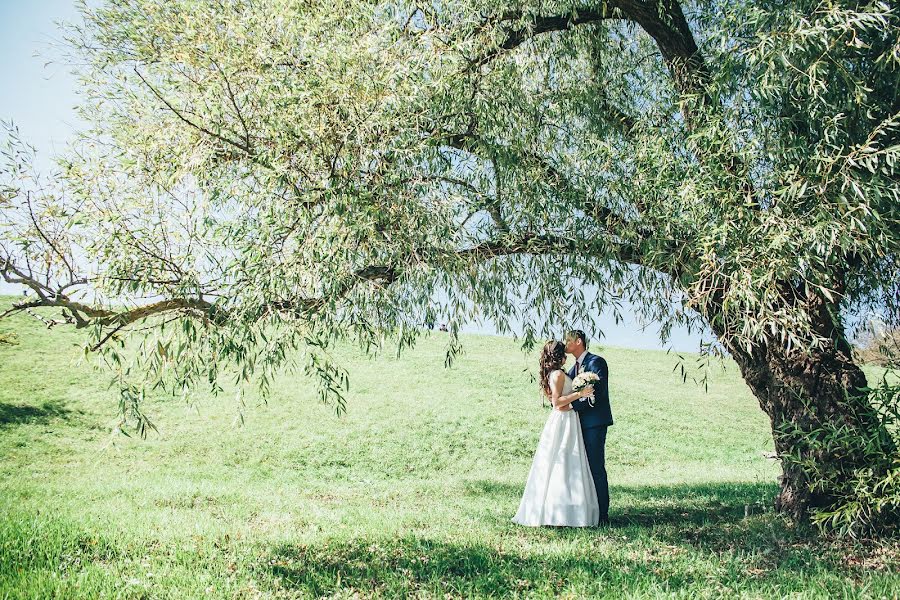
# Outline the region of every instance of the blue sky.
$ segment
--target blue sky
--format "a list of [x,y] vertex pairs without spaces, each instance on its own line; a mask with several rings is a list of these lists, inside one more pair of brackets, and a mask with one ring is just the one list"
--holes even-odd
[[[8,122],[11,118],[19,127],[23,137],[36,146],[39,152],[39,165],[44,169],[49,163],[49,156],[55,151],[63,148],[77,122],[73,107],[76,103],[75,82],[67,67],[61,64],[59,50],[53,46],[61,41],[61,34],[54,22],[61,19],[70,21],[78,17],[72,0],[0,0],[0,119]],[[51,59],[57,62],[45,66]]]
[[[60,50],[55,45],[61,42],[61,34],[55,22],[76,20],[78,16],[73,0],[0,0],[0,119],[13,122],[19,127],[22,137],[35,146],[38,152],[38,167],[45,171],[51,164],[51,155],[62,150],[79,124],[73,109],[77,101],[75,80],[61,60]],[[656,336],[657,326],[652,323],[644,327],[629,313],[623,323],[616,325],[611,316],[602,315],[600,320],[604,335],[600,344],[636,348],[661,348]],[[669,347],[681,351],[697,351],[702,336],[680,330],[673,332]],[[466,329],[473,332],[493,333],[491,326],[474,325]],[[0,282],[0,293],[18,293],[17,289]],[[597,338],[599,332],[588,332],[590,337]]]

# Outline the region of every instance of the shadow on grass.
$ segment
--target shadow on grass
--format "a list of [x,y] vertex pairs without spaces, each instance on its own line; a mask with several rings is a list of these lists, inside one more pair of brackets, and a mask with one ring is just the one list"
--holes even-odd
[[580,597],[671,594],[673,590],[700,595],[712,585],[724,596],[743,593],[758,595],[766,591],[793,592],[805,590],[811,575],[826,573],[832,586],[853,588],[860,573],[843,568],[838,557],[823,557],[812,544],[791,548],[788,554],[773,560],[767,552],[738,556],[702,550],[649,536],[601,539],[595,534],[561,547],[553,532],[540,531],[525,535],[525,545],[507,537],[495,544],[483,541],[460,542],[412,537],[386,540],[361,538],[304,546],[281,545],[270,554],[261,579],[278,578],[278,587],[294,590],[302,596],[391,597],[445,596],[458,597],[503,597],[521,595]]
[[[273,547],[266,567],[267,575],[277,577],[282,585],[313,596],[343,593],[391,597],[422,595],[483,596],[533,595],[670,594],[673,589],[693,589],[700,594],[712,584],[721,592],[759,594],[804,591],[816,573],[838,589],[853,589],[859,584],[860,572],[846,568],[844,550],[838,545],[823,544],[808,528],[793,526],[769,510],[764,512],[759,502],[771,500],[775,485],[746,483],[613,488],[614,496],[620,503],[611,528],[523,528],[508,523],[508,515],[490,513],[480,516],[497,524],[496,538],[475,539],[445,535],[437,540],[411,536],[387,540],[374,535],[350,539],[333,539],[309,545]],[[467,493],[481,493],[502,497],[504,507],[521,493],[519,486],[483,481],[466,484]],[[745,517],[745,506],[755,506],[760,512]]]
[[69,419],[73,416],[73,412],[56,402],[45,402],[40,406],[18,405],[6,403],[0,403],[0,428],[23,424],[45,424],[55,419]]
[[622,525],[648,527],[672,525],[677,526],[686,524],[699,525],[739,520],[750,514],[758,514],[771,511],[777,487],[774,483],[734,483],[728,482],[690,485],[634,486],[612,487],[611,492],[611,503],[621,505],[621,509],[612,509],[617,515],[617,522]]
[[361,593],[365,596],[408,597],[428,593],[439,596],[445,594],[452,596],[504,596],[517,593],[560,592],[568,579],[596,572],[601,566],[599,561],[571,561],[564,558],[530,557],[514,552],[504,552],[483,543],[461,544],[412,537],[394,540],[354,540],[313,547],[281,547],[271,561],[271,574],[279,578],[282,586],[316,597],[340,593]]
[[[697,525],[738,520],[748,515],[755,515],[770,511],[778,487],[772,483],[725,482],[690,485],[630,486],[610,486],[611,506],[610,515],[615,525],[645,527],[692,524]],[[468,496],[490,498],[498,504],[517,504],[522,493],[524,485],[486,480],[467,481],[464,491]]]

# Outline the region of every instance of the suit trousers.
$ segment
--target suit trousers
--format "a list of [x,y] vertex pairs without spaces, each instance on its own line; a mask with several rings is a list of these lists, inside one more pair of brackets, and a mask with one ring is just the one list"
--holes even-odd
[[609,502],[609,495],[607,474],[605,466],[605,446],[608,426],[603,425],[582,430],[583,437],[590,468],[598,499],[600,518],[601,522],[608,520]]

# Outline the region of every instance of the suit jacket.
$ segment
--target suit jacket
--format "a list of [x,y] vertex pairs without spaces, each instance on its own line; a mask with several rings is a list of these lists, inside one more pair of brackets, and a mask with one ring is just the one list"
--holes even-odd
[[[594,406],[590,405],[589,399],[585,398],[572,402],[571,406],[579,415],[582,429],[587,429],[595,427],[613,425],[613,420],[609,401],[608,384],[609,376],[607,362],[601,357],[588,352],[582,364],[584,371],[590,371],[596,373],[600,379],[594,386]],[[574,379],[577,362],[569,371],[569,376]]]

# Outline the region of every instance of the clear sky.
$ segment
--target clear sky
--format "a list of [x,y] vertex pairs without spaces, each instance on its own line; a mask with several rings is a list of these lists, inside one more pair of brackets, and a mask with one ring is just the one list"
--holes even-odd
[[[61,61],[61,52],[55,45],[61,42],[61,34],[55,22],[75,20],[79,17],[72,0],[0,0],[0,119],[13,122],[19,127],[22,137],[36,147],[38,152],[38,166],[42,171],[50,167],[52,154],[63,149],[79,124],[73,108],[76,103],[76,81]],[[602,315],[600,323],[605,335],[601,343],[620,347],[659,348],[656,323],[644,327],[631,315],[626,315],[626,321],[616,326],[611,316]],[[682,351],[697,351],[701,336],[681,330],[673,332],[670,347]],[[474,325],[466,329],[473,332],[493,333],[491,326]],[[20,293],[18,289],[0,282],[0,293]],[[588,332],[590,337],[597,338],[599,332]]]
[[0,0],[0,106],[0,119],[7,121],[12,120],[19,127],[23,137],[37,147],[39,164],[43,168],[49,164],[49,155],[64,146],[77,122],[73,107],[76,101],[74,80],[67,67],[61,64],[59,50],[53,45],[61,43],[61,34],[54,22],[60,20],[74,21],[78,16],[72,0]]

